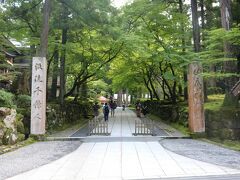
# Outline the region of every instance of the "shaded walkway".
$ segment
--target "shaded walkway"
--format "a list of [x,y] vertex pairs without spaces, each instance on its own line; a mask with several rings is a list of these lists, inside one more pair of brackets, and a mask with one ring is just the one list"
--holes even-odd
[[[124,111],[123,112],[121,108],[117,108],[114,117],[110,116],[109,117],[109,128],[110,136],[113,137],[132,137],[135,129],[135,121],[137,120],[141,121],[140,120],[133,111],[127,109]],[[80,129],[76,132],[71,135],[71,137],[83,137],[87,136],[88,131],[88,127],[87,125]],[[159,136],[169,136],[169,132],[168,134],[164,129],[159,128],[159,126],[156,126],[155,131],[156,129],[156,135]]]

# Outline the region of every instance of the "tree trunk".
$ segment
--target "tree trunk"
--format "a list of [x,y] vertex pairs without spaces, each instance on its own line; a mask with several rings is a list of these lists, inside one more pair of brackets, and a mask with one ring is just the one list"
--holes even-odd
[[240,54],[238,54],[237,57],[237,73],[240,74]]
[[227,30],[230,30],[231,16],[231,0],[220,0],[221,14],[221,23],[223,28]]
[[[204,0],[200,0],[200,6],[201,12],[200,10],[201,18],[201,27],[204,31],[205,27],[205,15],[204,4]],[[204,32],[202,32],[202,41],[204,41]]]
[[81,86],[80,99],[84,101],[87,99],[87,93],[88,95],[87,90],[87,82],[84,82]]
[[122,91],[121,89],[118,93],[117,102],[118,106],[122,106]]
[[39,56],[42,57],[46,57],[47,53],[48,41],[49,25],[50,9],[51,4],[51,0],[45,0],[43,12],[43,25],[41,34],[40,39],[40,43]]
[[62,31],[62,44],[63,46],[61,51],[60,64],[60,104],[62,108],[64,104],[65,85],[65,62],[66,54],[66,50],[65,46],[67,41],[67,31],[69,31],[65,28],[63,28]]
[[200,52],[201,48],[200,43],[200,30],[198,20],[197,4],[197,0],[191,0],[192,13],[192,17],[193,33],[194,47],[194,51],[196,52]]
[[[81,92],[80,97],[81,101],[83,101],[85,105],[87,98],[87,82],[83,82],[85,83],[81,84],[81,90],[80,94]],[[83,116],[86,118],[88,118],[88,109],[86,107],[88,106],[84,106],[83,111]]]
[[153,84],[152,80],[150,76],[148,76],[150,85],[153,93],[154,95],[157,100],[160,100],[155,88]]
[[153,100],[153,94],[151,89],[148,84],[150,83],[145,79],[147,78],[144,78],[144,83],[149,92],[150,96],[150,99]]
[[184,81],[186,83],[184,89],[184,100],[188,100],[188,94],[187,81],[188,83],[187,76],[187,71],[185,68],[183,73]]
[[[182,53],[185,54],[186,48],[186,43],[185,36],[183,36],[182,39]],[[181,0],[179,0],[179,11],[182,15],[184,13],[183,10],[183,1]],[[183,70],[183,78],[185,79],[183,79],[186,84],[187,82],[187,71],[185,67]],[[184,86],[184,100],[187,100],[188,99],[187,86]],[[182,21],[181,23],[181,31],[183,35],[185,31],[184,29],[184,25]]]
[[[221,9],[221,18],[222,28],[223,28],[227,31],[229,31],[231,27],[231,0],[222,0],[220,1]],[[223,71],[226,73],[236,73],[237,71],[237,66],[235,62],[233,61],[227,61],[223,63]],[[236,79],[231,77],[232,78],[228,78],[225,80],[226,90],[228,93],[232,87],[233,87],[237,80]],[[232,57],[231,48],[230,44],[228,42],[224,42],[224,48],[225,56],[226,58],[230,58]]]
[[[200,74],[202,73],[202,67],[200,63],[196,61],[192,62],[189,66],[188,79],[188,93],[189,99],[188,97],[189,117],[189,127],[192,132],[197,133],[201,133],[205,131],[205,123],[204,106],[203,108],[204,100],[204,93],[203,80]],[[197,0],[191,0],[192,18],[193,34],[194,46],[194,50],[197,54],[201,50],[200,43],[200,30],[198,20],[198,13]]]
[[59,71],[58,67],[59,59],[59,52],[57,47],[55,47],[55,51],[53,63],[52,74],[52,79],[51,92],[51,96],[50,94],[51,99],[55,99],[56,97],[57,89],[58,79]]
[[[229,31],[231,28],[231,0],[222,0],[220,1],[221,13],[221,20],[222,28],[223,28],[227,31]],[[237,78],[233,77],[229,77],[231,78],[225,78],[225,89],[226,93],[223,105],[226,106],[237,106],[238,104],[238,99],[233,96],[230,91],[231,89],[237,81]],[[233,61],[227,61],[223,63],[223,71],[226,73],[236,73],[237,71],[237,64]],[[229,43],[225,41],[224,44],[225,59],[226,58],[232,58],[231,47]]]
[[[202,42],[205,41],[205,31],[204,33],[205,29],[205,15],[204,4],[204,0],[200,0],[200,6],[201,12],[200,10],[201,14],[200,12],[201,18],[201,22],[202,34],[201,39],[202,37]],[[207,95],[207,81],[208,81],[207,79],[203,79],[204,83],[203,81],[204,87],[204,101],[206,102],[208,98]]]
[[[213,12],[214,10],[212,4],[213,3],[212,0],[206,0],[205,5],[206,10],[205,11],[205,15],[206,23],[205,28],[208,30],[210,30],[213,26],[214,13]],[[215,88],[216,86],[216,79],[214,78],[208,78],[207,83],[207,87],[211,87]],[[216,65],[214,64],[210,64],[209,69],[209,71],[214,73],[215,71],[216,73]]]
[[62,15],[61,19],[62,33],[62,46],[60,60],[60,93],[59,97],[61,108],[64,108],[64,104],[65,90],[65,68],[66,50],[66,45],[68,36],[68,17],[69,13],[68,9],[65,4],[62,4]]

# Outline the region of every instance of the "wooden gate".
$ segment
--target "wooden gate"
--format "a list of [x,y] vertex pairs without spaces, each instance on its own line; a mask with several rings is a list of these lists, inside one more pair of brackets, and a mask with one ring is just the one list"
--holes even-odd
[[135,132],[132,134],[136,136],[137,135],[152,135],[152,136],[156,135],[155,130],[155,128],[154,121],[149,119],[144,118],[142,119],[136,119],[135,122]]
[[95,119],[89,120],[88,125],[88,135],[103,135],[107,136],[111,134],[108,131],[108,122],[103,120],[104,119],[97,119],[93,118]]

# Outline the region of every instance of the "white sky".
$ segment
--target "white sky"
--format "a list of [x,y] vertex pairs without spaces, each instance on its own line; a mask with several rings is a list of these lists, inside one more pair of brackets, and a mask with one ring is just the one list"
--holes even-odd
[[[127,3],[132,1],[134,0],[112,0],[112,5],[118,8],[120,8],[126,4]],[[186,5],[187,4],[190,4],[191,0],[185,0]],[[215,3],[212,5],[216,6],[219,6],[219,3]]]
[[123,6],[128,2],[132,0],[112,0],[112,5],[118,8],[119,8]]

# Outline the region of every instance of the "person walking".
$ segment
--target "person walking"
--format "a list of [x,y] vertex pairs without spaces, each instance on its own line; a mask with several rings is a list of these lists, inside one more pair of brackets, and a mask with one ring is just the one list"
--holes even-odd
[[100,107],[96,101],[95,103],[92,108],[93,108],[93,111],[95,120],[97,120],[97,118],[99,114],[99,109]]
[[136,107],[136,111],[137,117],[141,117],[141,111],[142,107],[140,102],[137,102]]
[[122,110],[125,111],[125,107],[126,107],[124,102],[122,105]]
[[111,112],[111,116],[114,117],[115,115],[115,110],[117,107],[117,103],[115,101],[110,103]]
[[109,112],[109,107],[107,103],[105,103],[103,107],[104,120],[107,121],[108,120]]

